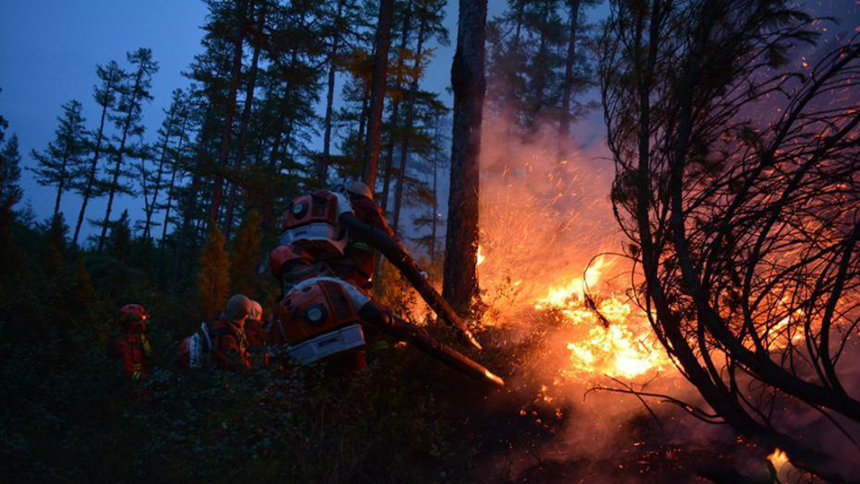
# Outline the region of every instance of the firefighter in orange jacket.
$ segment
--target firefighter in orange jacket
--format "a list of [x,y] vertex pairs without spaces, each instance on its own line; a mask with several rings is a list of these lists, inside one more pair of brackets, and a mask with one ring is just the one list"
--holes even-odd
[[253,312],[253,305],[251,300],[243,295],[238,294],[231,297],[228,301],[224,311],[213,326],[210,333],[213,339],[212,355],[216,366],[223,369],[234,370],[248,369],[251,365],[248,356],[248,342],[245,332],[245,323]]
[[118,319],[122,329],[122,334],[113,340],[110,350],[111,356],[115,359],[120,360],[123,373],[128,380],[134,382],[141,382],[147,380],[150,376],[147,366],[147,362],[152,352],[151,347],[146,337],[146,326],[148,315],[144,307],[138,304],[130,304],[122,307],[119,312]]
[[373,274],[373,249],[377,249],[398,268],[434,310],[448,322],[458,327],[472,345],[480,346],[460,319],[429,283],[387,223],[366,185],[357,181],[344,192],[321,190],[295,199],[282,218],[281,245],[270,254],[270,269],[281,285],[282,295],[275,310],[277,318],[269,331],[270,344],[281,346],[291,359],[303,365],[323,361],[341,371],[359,370],[365,366],[366,328],[379,331],[397,339],[407,341],[453,368],[478,378],[503,386],[502,380],[478,364],[395,315],[387,308],[371,298],[368,292]]

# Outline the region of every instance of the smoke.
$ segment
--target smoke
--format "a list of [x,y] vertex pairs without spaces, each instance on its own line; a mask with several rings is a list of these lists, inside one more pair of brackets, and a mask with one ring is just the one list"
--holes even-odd
[[539,130],[525,141],[520,141],[515,129],[501,118],[491,118],[484,121],[481,159],[480,244],[483,261],[478,268],[480,284],[488,303],[498,312],[486,323],[503,322],[529,306],[551,286],[560,284],[582,274],[590,259],[600,252],[620,249],[620,233],[613,217],[609,196],[613,175],[613,167],[607,156],[606,147],[596,142],[586,149],[568,145],[562,147],[565,154],[560,156],[557,138],[550,125]]
[[[508,447],[493,454],[480,471],[489,480],[567,482],[634,482],[658,475],[670,482],[692,480],[694,471],[722,465],[753,478],[767,479],[768,471],[765,456],[775,449],[760,449],[739,439],[729,426],[708,424],[690,416],[684,409],[651,397],[644,402],[630,394],[590,390],[596,387],[623,389],[625,384],[651,393],[667,395],[711,413],[695,389],[680,374],[651,335],[647,320],[631,299],[631,264],[623,257],[612,255],[594,259],[599,253],[623,253],[624,239],[614,218],[610,197],[614,170],[604,142],[594,134],[602,131],[602,123],[594,117],[575,126],[577,139],[590,139],[588,144],[559,146],[554,125],[548,123],[523,140],[503,118],[486,117],[483,128],[481,173],[479,282],[488,309],[482,322],[503,332],[509,346],[527,347],[528,354],[508,383],[507,393],[497,397],[497,410],[518,407]],[[779,398],[775,421],[786,434],[795,435],[833,455],[858,456],[848,440],[816,410],[797,405]],[[609,313],[608,327],[587,304],[582,289],[587,289],[596,306]],[[781,478],[796,481],[802,474],[786,463],[779,470]],[[547,312],[548,300],[555,298],[563,305]],[[843,381],[860,382],[855,372]],[[857,427],[841,422],[857,436]],[[631,361],[623,361],[623,351],[629,351]],[[845,368],[860,368],[847,362]]]

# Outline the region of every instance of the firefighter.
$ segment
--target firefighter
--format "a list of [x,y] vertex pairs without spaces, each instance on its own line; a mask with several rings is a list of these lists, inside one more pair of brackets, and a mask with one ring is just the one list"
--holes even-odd
[[385,220],[368,187],[361,183],[353,183],[345,193],[322,190],[295,199],[282,217],[282,245],[270,254],[270,269],[281,284],[282,296],[276,308],[276,323],[270,327],[270,341],[286,343],[286,353],[304,366],[322,360],[343,370],[357,370],[364,367],[365,332],[362,326],[367,326],[400,340],[405,340],[457,369],[500,385],[502,380],[476,363],[430,337],[423,331],[397,317],[387,308],[370,298],[368,293],[373,275],[373,248],[379,249],[407,278],[440,316],[458,327],[475,345],[479,346],[451,308],[429,284]]
[[209,333],[212,338],[212,358],[217,367],[234,371],[247,369],[251,366],[248,356],[248,342],[245,331],[245,323],[252,314],[254,307],[251,300],[244,295],[236,294],[229,299],[224,310],[219,318],[213,325]]
[[149,317],[144,306],[137,304],[129,304],[122,307],[117,314],[122,333],[113,340],[110,349],[110,354],[115,360],[119,360],[124,378],[133,385],[132,391],[135,395],[140,396],[146,393],[141,384],[149,379],[150,374],[148,368],[147,362],[151,356],[152,350],[146,335],[146,325]]
[[263,319],[263,309],[260,303],[252,300],[252,309],[250,314],[244,325],[244,330],[247,340],[248,347],[247,350],[250,362],[253,367],[266,366],[268,362],[266,328]]

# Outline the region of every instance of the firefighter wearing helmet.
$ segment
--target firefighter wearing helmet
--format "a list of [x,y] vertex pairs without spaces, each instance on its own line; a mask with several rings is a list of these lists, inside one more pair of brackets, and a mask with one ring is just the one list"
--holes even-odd
[[149,317],[144,306],[137,304],[127,304],[120,309],[118,315],[118,322],[121,328],[121,334],[113,340],[110,349],[111,356],[120,362],[123,374],[127,380],[135,383],[146,381],[150,376],[147,363],[152,353],[151,347],[146,335],[146,328]]
[[229,299],[224,310],[217,321],[213,324],[210,333],[212,337],[212,356],[217,367],[229,370],[243,370],[251,367],[248,351],[248,341],[245,331],[245,325],[249,318],[254,316],[254,302],[245,296],[237,293]]
[[476,377],[498,384],[504,383],[489,371],[451,348],[429,337],[427,333],[396,316],[387,308],[369,296],[373,271],[374,248],[378,250],[397,267],[441,318],[458,328],[471,344],[480,347],[455,313],[429,283],[386,221],[379,206],[373,201],[371,189],[357,181],[344,191],[321,190],[294,199],[283,216],[281,223],[281,245],[270,254],[270,268],[281,286],[281,296],[275,310],[275,319],[269,330],[269,343],[280,346],[290,358],[304,365],[322,361],[339,370],[356,370],[364,367],[365,329],[369,327],[399,340],[407,341],[452,367]]

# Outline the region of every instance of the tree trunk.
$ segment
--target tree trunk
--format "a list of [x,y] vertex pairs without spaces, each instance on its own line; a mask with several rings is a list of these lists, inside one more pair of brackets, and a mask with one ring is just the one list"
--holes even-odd
[[433,163],[433,193],[431,225],[431,236],[429,252],[429,258],[431,267],[435,264],[435,253],[437,236],[438,214],[438,158]]
[[183,259],[182,254],[187,241],[189,231],[191,227],[192,219],[194,212],[196,208],[197,194],[199,190],[200,180],[200,175],[195,173],[192,177],[191,188],[188,195],[188,202],[179,239],[177,245],[173,271],[170,288],[172,294],[175,294],[177,287]]
[[[255,42],[253,51],[249,77],[245,95],[245,101],[241,121],[240,131],[235,164],[235,171],[238,173],[244,161],[245,152],[253,105],[254,94],[258,68],[259,57],[261,48],[262,40],[258,38]],[[224,236],[225,240],[229,240],[232,228],[234,211],[237,193],[237,187],[238,183],[233,183],[231,186],[224,225]],[[256,29],[257,34],[261,35],[265,22],[266,7],[265,4],[261,7]]]
[[[283,129],[287,118],[292,86],[288,76],[284,88],[284,92],[278,114],[278,120],[275,125],[277,130],[274,134],[274,141],[270,150],[269,163],[269,169],[274,170],[276,166],[277,156],[280,151],[280,147],[282,143],[283,133]],[[297,49],[293,49],[290,62],[289,69],[295,68],[297,61]]]
[[406,166],[408,160],[409,140],[409,134],[413,126],[414,119],[415,103],[419,82],[419,78],[417,74],[420,70],[421,58],[426,27],[426,19],[422,19],[419,29],[416,53],[415,70],[416,74],[411,83],[407,105],[406,116],[401,144],[399,169],[398,176],[398,183],[396,192],[393,219],[393,228],[399,235],[399,222],[404,185]]
[[372,79],[367,136],[365,147],[362,179],[373,192],[375,190],[378,162],[381,141],[382,117],[384,103],[391,24],[393,15],[393,0],[380,0],[379,18],[376,32],[374,69]]
[[479,163],[483,101],[486,87],[484,71],[487,0],[460,0],[457,47],[451,72],[452,86],[454,94],[454,118],[453,122],[450,185],[444,276],[443,295],[460,314],[466,314],[478,291],[476,270],[477,262],[478,228]]
[[176,175],[178,171],[178,159],[180,155],[183,143],[185,139],[185,134],[188,120],[187,116],[183,121],[179,136],[179,141],[176,150],[177,155],[172,170],[171,177],[168,189],[168,197],[165,209],[165,213],[160,244],[163,247],[166,237],[169,222],[169,218],[172,205]]
[[162,147],[157,173],[153,194],[153,199],[145,214],[145,221],[143,237],[146,242],[150,237],[150,229],[152,217],[156,208],[159,190],[163,173],[164,165],[167,155],[169,141],[172,136],[172,132],[175,121],[175,112],[173,111],[168,115],[170,116],[164,141]]
[[570,6],[569,19],[569,34],[567,54],[565,65],[565,71],[563,85],[563,95],[557,143],[558,161],[561,161],[566,155],[565,142],[566,138],[569,134],[571,117],[570,112],[571,99],[573,84],[573,67],[576,48],[576,37],[578,29],[578,16],[580,4],[580,0],[571,0],[569,4]]
[[[321,187],[325,187],[327,183],[327,176],[329,163],[333,112],[333,103],[335,88],[335,78],[336,71],[335,60],[338,54],[340,36],[336,26],[332,40],[329,62],[327,94],[326,103],[326,112],[324,122],[324,142],[322,159],[318,168],[318,177]],[[338,0],[337,7],[336,22],[340,22],[344,0]]]
[[[73,238],[73,245],[77,247],[77,242],[85,215],[86,209],[94,187],[97,171],[99,158],[100,158],[104,129],[108,106],[104,104],[100,122],[96,144],[93,157],[87,179],[87,184],[82,199],[82,205],[79,213]],[[108,96],[112,93],[108,91]]]
[[[240,0],[237,4],[239,26],[237,36],[234,42],[234,53],[232,61],[231,73],[224,125],[222,133],[218,170],[224,170],[228,164],[232,135],[233,119],[236,107],[236,100],[242,65],[244,41],[246,27],[245,22],[246,1]],[[209,224],[213,225],[217,223],[223,191],[223,173],[219,172],[215,175],[215,180],[209,214]]]
[[[542,24],[539,30],[539,35],[538,50],[534,59],[542,63],[547,58],[547,34],[545,31],[547,26],[550,6],[548,1],[544,1],[544,9],[542,13]],[[545,107],[546,91],[546,76],[538,75],[536,84],[534,89],[537,97],[534,114],[536,116]],[[532,127],[536,130],[536,125]]]
[[120,145],[117,154],[117,158],[108,196],[108,202],[100,236],[97,247],[97,252],[101,252],[103,247],[106,236],[116,192],[116,188],[118,183],[122,165],[124,152],[128,134],[133,120],[132,112],[137,101],[137,94],[143,74],[143,70],[139,70],[134,85],[132,98],[129,104],[129,111],[126,115],[126,119],[123,128]]
[[56,218],[59,212],[61,200],[65,185],[66,173],[67,169],[68,157],[68,142],[64,151],[61,168],[61,172],[59,177],[57,193],[53,215],[52,220]]
[[[388,202],[390,190],[390,181],[391,169],[393,165],[393,155],[396,138],[395,134],[399,116],[399,110],[400,102],[399,98],[392,99],[392,112],[390,120],[390,137],[386,152],[386,158],[383,173],[383,188],[381,206],[383,213],[387,213]],[[400,49],[402,51],[406,49],[408,45],[408,36],[411,25],[411,3],[404,19],[402,27]],[[398,55],[396,73],[400,74],[403,64],[403,57]],[[396,81],[395,90],[399,91],[402,88],[399,76]]]

